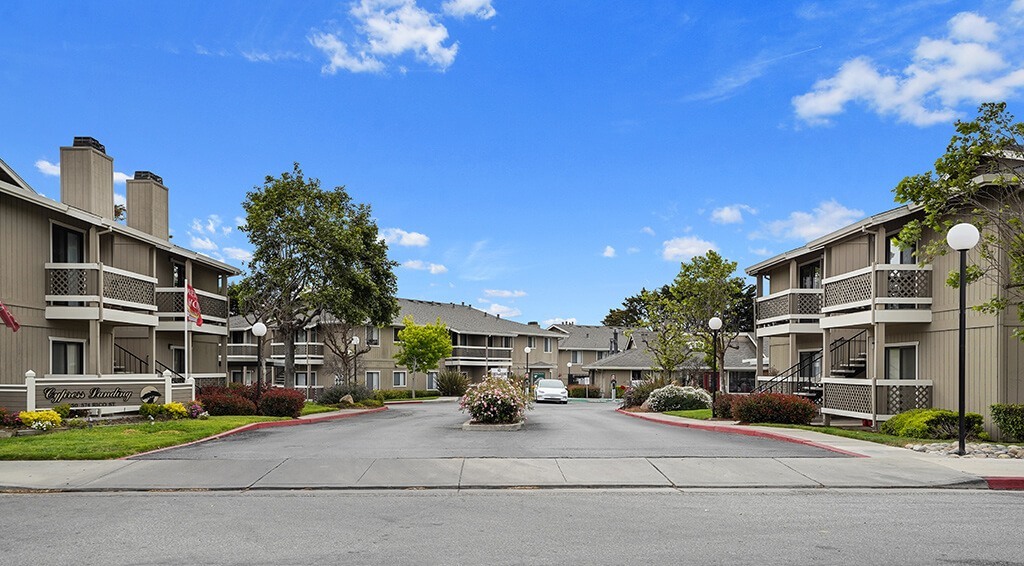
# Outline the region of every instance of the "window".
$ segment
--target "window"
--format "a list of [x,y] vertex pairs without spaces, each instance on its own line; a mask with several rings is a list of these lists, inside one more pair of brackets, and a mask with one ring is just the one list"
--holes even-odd
[[84,341],[53,340],[51,343],[51,374],[74,375],[80,375],[84,373]]
[[600,351],[598,352],[597,353],[597,360],[601,360],[608,356],[610,352]]
[[530,335],[527,339],[527,346],[531,348],[532,349],[536,347],[535,344],[535,337],[531,336]]
[[375,326],[366,326],[366,344],[369,346],[378,346],[380,343],[380,328]]
[[895,234],[887,238],[887,262],[890,264],[902,264],[904,265],[917,263],[914,257],[917,250],[917,244],[915,243],[905,249],[901,249],[895,245],[897,236]]
[[543,349],[545,353],[550,353],[551,351],[551,339],[549,338],[544,338],[544,347]]
[[172,261],[172,266],[171,287],[185,287],[185,264],[176,261]]
[[805,289],[817,289],[821,288],[821,263],[817,261],[812,263],[806,264],[799,268],[799,280],[800,288]]
[[51,256],[51,261],[55,263],[80,263],[84,262],[85,255],[84,251],[84,233],[58,224],[52,224],[52,228],[51,241],[52,245]]
[[406,371],[393,371],[393,387],[406,387]]
[[427,382],[426,389],[433,390],[437,390],[437,383],[438,371],[428,371],[427,374]]
[[243,374],[241,370],[231,370],[231,383],[242,383],[243,379]]
[[171,368],[174,372],[184,375],[185,371],[185,351],[183,347],[171,346],[172,359]]
[[755,372],[751,371],[728,371],[729,393],[749,393],[755,388]]
[[799,351],[799,375],[802,377],[820,378],[822,373],[822,358],[818,350],[810,351]]
[[365,379],[366,387],[371,390],[376,390],[380,389],[380,371],[367,371],[365,374]]
[[317,342],[317,330],[316,326],[311,328],[306,328],[295,331],[295,343],[308,343]]
[[232,331],[231,336],[230,343],[237,344],[243,344],[248,343],[246,335],[249,334],[245,331]]
[[316,372],[310,372],[307,376],[307,372],[296,372],[295,377],[295,387],[307,387],[311,386],[316,383]]
[[570,360],[573,364],[582,363],[583,359],[582,352],[577,350],[571,350],[570,353]]
[[399,337],[399,332],[404,328],[394,327],[393,330],[393,339],[394,343],[400,343],[401,341]]
[[902,380],[912,380],[917,379],[916,362],[917,345],[900,345],[885,348],[885,379]]

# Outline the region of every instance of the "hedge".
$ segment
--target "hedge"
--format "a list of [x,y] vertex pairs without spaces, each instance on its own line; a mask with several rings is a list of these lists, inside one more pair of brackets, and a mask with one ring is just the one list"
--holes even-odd
[[757,423],[808,424],[818,413],[818,407],[805,398],[799,396],[776,393],[758,393],[745,396],[737,396],[732,401],[732,417],[740,422]]
[[1004,436],[1017,441],[1024,441],[1024,405],[1020,404],[995,404],[991,406],[992,418]]
[[[929,439],[950,439],[958,437],[959,425],[959,414],[950,410],[934,409],[915,409],[898,414],[884,422],[880,429],[882,433],[903,437]],[[983,417],[976,413],[965,413],[965,425],[968,437],[978,437],[983,431]]]

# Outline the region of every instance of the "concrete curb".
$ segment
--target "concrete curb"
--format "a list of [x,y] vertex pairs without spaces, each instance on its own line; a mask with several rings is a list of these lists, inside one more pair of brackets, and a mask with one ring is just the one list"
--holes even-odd
[[128,460],[136,457],[158,453],[169,450],[198,444],[227,437],[236,434],[258,429],[304,425],[337,420],[388,410],[387,406],[365,410],[357,412],[338,414],[325,413],[286,421],[272,421],[252,423],[211,436],[183,444],[170,446],[119,458],[117,460]]
[[495,424],[475,423],[471,420],[462,424],[462,430],[467,431],[519,431],[525,423],[523,421],[509,424]]
[[724,425],[706,424],[700,421],[685,420],[671,421],[658,418],[653,418],[642,413],[633,413],[619,409],[615,409],[618,413],[652,422],[673,426],[703,430],[715,432],[741,435],[765,438],[813,447],[857,458],[869,458],[870,456],[838,448],[821,443],[793,437],[783,434],[754,429],[739,427],[732,425]]
[[1024,477],[982,477],[987,482],[989,490],[999,490],[1024,491]]

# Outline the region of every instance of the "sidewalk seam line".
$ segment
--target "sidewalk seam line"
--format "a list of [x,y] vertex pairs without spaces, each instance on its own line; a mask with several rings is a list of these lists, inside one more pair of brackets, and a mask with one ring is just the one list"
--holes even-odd
[[679,488],[672,479],[667,476],[648,456],[643,459],[651,466],[668,481],[670,486],[673,488]]
[[820,488],[825,488],[826,486],[821,482],[793,468],[786,463],[782,461],[778,458],[771,458],[771,460],[775,461],[781,465],[803,477],[815,484]]
[[274,466],[268,470],[262,475],[254,480],[246,489],[247,490],[255,488],[256,484],[266,477],[272,472],[281,466],[292,458],[284,458]]

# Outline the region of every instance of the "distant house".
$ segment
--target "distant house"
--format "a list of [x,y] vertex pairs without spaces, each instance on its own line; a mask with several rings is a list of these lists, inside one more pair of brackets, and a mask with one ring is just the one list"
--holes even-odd
[[[139,170],[126,182],[127,224],[115,220],[113,160],[94,138],[80,137],[60,151],[60,203],[38,194],[1,160],[0,171],[0,299],[21,326],[17,333],[0,325],[0,405],[10,410],[52,406],[57,396],[76,407],[113,411],[137,409],[142,388],[155,384],[165,401],[191,396],[184,386],[161,384],[165,370],[176,383],[187,375],[199,383],[225,383],[228,323],[227,277],[238,274],[237,268],[171,243],[168,225],[168,189],[158,175]],[[189,358],[186,366],[184,308],[186,279],[195,288],[204,320],[202,326],[191,325]],[[36,377],[26,379],[30,370]]]
[[589,377],[586,366],[627,349],[630,345],[630,340],[623,328],[607,326],[581,325],[569,323],[561,323],[549,326],[548,330],[564,335],[558,344],[557,377],[564,377],[567,384],[576,384],[583,378]]

